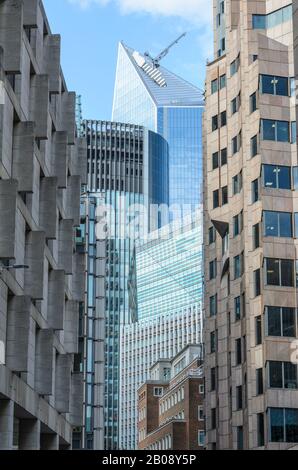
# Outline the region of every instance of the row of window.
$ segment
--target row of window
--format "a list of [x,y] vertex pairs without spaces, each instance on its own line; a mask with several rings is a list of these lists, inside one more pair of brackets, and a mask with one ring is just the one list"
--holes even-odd
[[292,9],[292,5],[288,5],[275,11],[268,14],[252,14],[252,25],[253,29],[269,29],[277,26],[292,19],[293,10]]
[[[275,189],[298,190],[298,167],[293,167],[277,165],[262,165],[262,173],[261,180],[264,188]],[[223,188],[213,191],[213,210],[228,203],[228,186],[224,186]],[[233,177],[233,193],[236,194],[242,190],[242,172]],[[252,197],[252,203],[259,201],[259,179],[252,181],[251,187]]]
[[[268,436],[269,442],[286,443],[298,443],[298,409],[288,408],[268,408]],[[263,447],[265,443],[265,418],[263,413],[258,413],[257,418],[257,439],[259,447]],[[241,451],[244,447],[244,433],[243,426],[239,426],[236,428],[237,432],[237,449]],[[216,408],[211,409],[211,428],[216,430],[217,424],[217,417]]]
[[163,400],[160,405],[160,414],[162,414],[166,412],[172,408],[174,406],[184,400],[185,392],[184,387],[181,387],[174,393],[169,397]]

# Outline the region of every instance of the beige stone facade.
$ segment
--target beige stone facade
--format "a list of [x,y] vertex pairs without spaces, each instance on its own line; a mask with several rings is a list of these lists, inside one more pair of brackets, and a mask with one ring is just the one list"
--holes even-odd
[[[297,166],[295,80],[293,45],[293,28],[291,0],[261,0],[257,1],[231,0],[214,0],[215,52],[216,59],[207,66],[206,93],[206,107],[204,123],[205,270],[206,274],[205,307],[206,385],[206,436],[208,449],[285,449],[293,447],[298,439],[298,409],[297,364],[293,364],[293,350],[297,336],[297,298],[296,289],[297,229],[294,216],[298,211],[296,171]],[[294,24],[298,23],[298,14],[294,18]]]

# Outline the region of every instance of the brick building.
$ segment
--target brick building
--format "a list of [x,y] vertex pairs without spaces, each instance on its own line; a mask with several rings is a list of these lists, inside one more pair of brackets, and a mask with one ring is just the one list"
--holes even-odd
[[201,359],[201,347],[196,345],[189,345],[171,360],[160,359],[150,370],[150,379],[139,388],[138,395],[138,422],[139,450],[199,450],[204,448],[205,439],[204,416],[203,404],[204,396],[203,368]]

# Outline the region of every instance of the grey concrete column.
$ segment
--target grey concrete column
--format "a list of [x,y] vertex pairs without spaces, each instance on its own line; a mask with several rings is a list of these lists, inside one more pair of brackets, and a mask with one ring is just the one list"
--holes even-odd
[[36,419],[20,419],[19,436],[19,450],[40,450],[40,421]]
[[41,395],[53,395],[53,353],[54,335],[53,330],[38,330],[36,337],[35,365],[35,388],[37,392]]
[[8,367],[13,371],[22,372],[28,372],[29,355],[30,323],[30,312],[31,302],[30,297],[22,296],[17,296],[12,298],[8,305],[7,332],[7,343],[6,359]]
[[25,258],[26,264],[30,267],[25,272],[25,294],[31,296],[35,300],[43,300],[44,274],[44,258],[45,236],[44,232],[31,231],[33,232],[29,232],[26,238],[26,251]]
[[73,220],[64,219],[60,221],[59,228],[59,239],[58,243],[59,251],[59,269],[64,270],[67,275],[72,274],[73,270],[73,242],[74,238],[73,233]]
[[13,177],[18,180],[18,190],[24,192],[29,192],[33,193],[34,177],[34,122],[21,122],[16,124],[14,128],[13,151]]
[[79,320],[79,303],[69,299],[66,303],[64,323],[64,341],[65,351],[71,354],[75,354],[78,352]]
[[0,180],[0,220],[6,222],[0,224],[0,259],[10,259],[15,258],[15,240],[16,218],[16,204],[17,190],[18,184],[16,180]]
[[56,434],[41,434],[40,443],[40,450],[50,450],[52,451],[59,450],[59,436]]
[[0,450],[13,450],[13,434],[14,412],[14,404],[12,400],[0,400]]
[[46,75],[34,75],[31,79],[30,107],[30,120],[35,121],[35,136],[40,139],[48,139],[48,124],[49,102],[48,98],[49,96],[49,77]]
[[20,0],[9,0],[4,2],[0,2],[0,45],[4,50],[4,61],[3,66],[6,71],[12,73],[12,72],[19,73],[21,72],[21,55],[22,49],[21,45],[22,39],[22,31],[23,27],[22,22],[22,12],[23,2]]
[[65,303],[65,274],[64,270],[51,270],[49,274],[48,289],[48,305],[47,316],[48,322],[51,328],[55,330],[63,330],[64,323]]
[[56,177],[45,177],[41,179],[40,186],[40,194],[39,217],[39,221],[40,229],[44,231],[47,239],[55,239],[57,236],[57,228],[58,224],[57,215],[57,189],[58,181]]

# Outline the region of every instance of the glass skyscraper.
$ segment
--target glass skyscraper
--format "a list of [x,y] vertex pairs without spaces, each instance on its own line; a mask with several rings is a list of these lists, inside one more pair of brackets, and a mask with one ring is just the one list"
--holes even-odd
[[[163,137],[140,126],[112,122],[88,120],[83,123],[84,133],[87,139],[88,167],[88,191],[102,197],[96,199],[103,202],[98,204],[99,212],[103,206],[106,213],[109,231],[106,236],[105,269],[105,282],[105,392],[104,416],[105,424],[105,447],[109,450],[117,450],[119,446],[118,438],[119,434],[119,349],[120,327],[130,322],[128,294],[128,279],[135,240],[143,235],[139,230],[138,223],[131,223],[131,218],[137,215],[129,212],[133,206],[138,210],[142,205],[146,211],[151,204],[168,204],[168,145]],[[149,231],[159,221],[153,220],[149,211],[145,216]],[[97,238],[101,237],[97,230]],[[97,221],[100,218],[97,212]]]
[[112,119],[118,121],[144,126],[164,137],[169,145],[169,204],[188,205],[190,210],[194,210],[202,201],[202,118],[204,107],[204,99],[201,91],[197,88],[163,67],[154,68],[150,61],[138,52],[120,42],[118,57]]
[[198,210],[196,221],[185,220],[182,226],[176,222],[164,227],[158,231],[150,234],[148,240],[137,244],[131,267],[129,285],[131,315],[133,323],[122,327],[120,338],[121,347],[120,354],[120,444],[122,449],[135,449],[137,445],[137,392],[142,383],[148,379],[149,370],[153,363],[160,358],[170,359],[185,346],[192,343],[202,344],[203,256],[203,248],[202,211]]
[[164,227],[157,232],[153,232],[146,241],[137,243],[134,257],[130,274],[130,294],[131,316],[134,321],[139,321],[185,308],[192,304],[201,303],[203,294],[202,251],[202,222],[199,218],[196,222],[189,222],[181,226],[174,223]]

